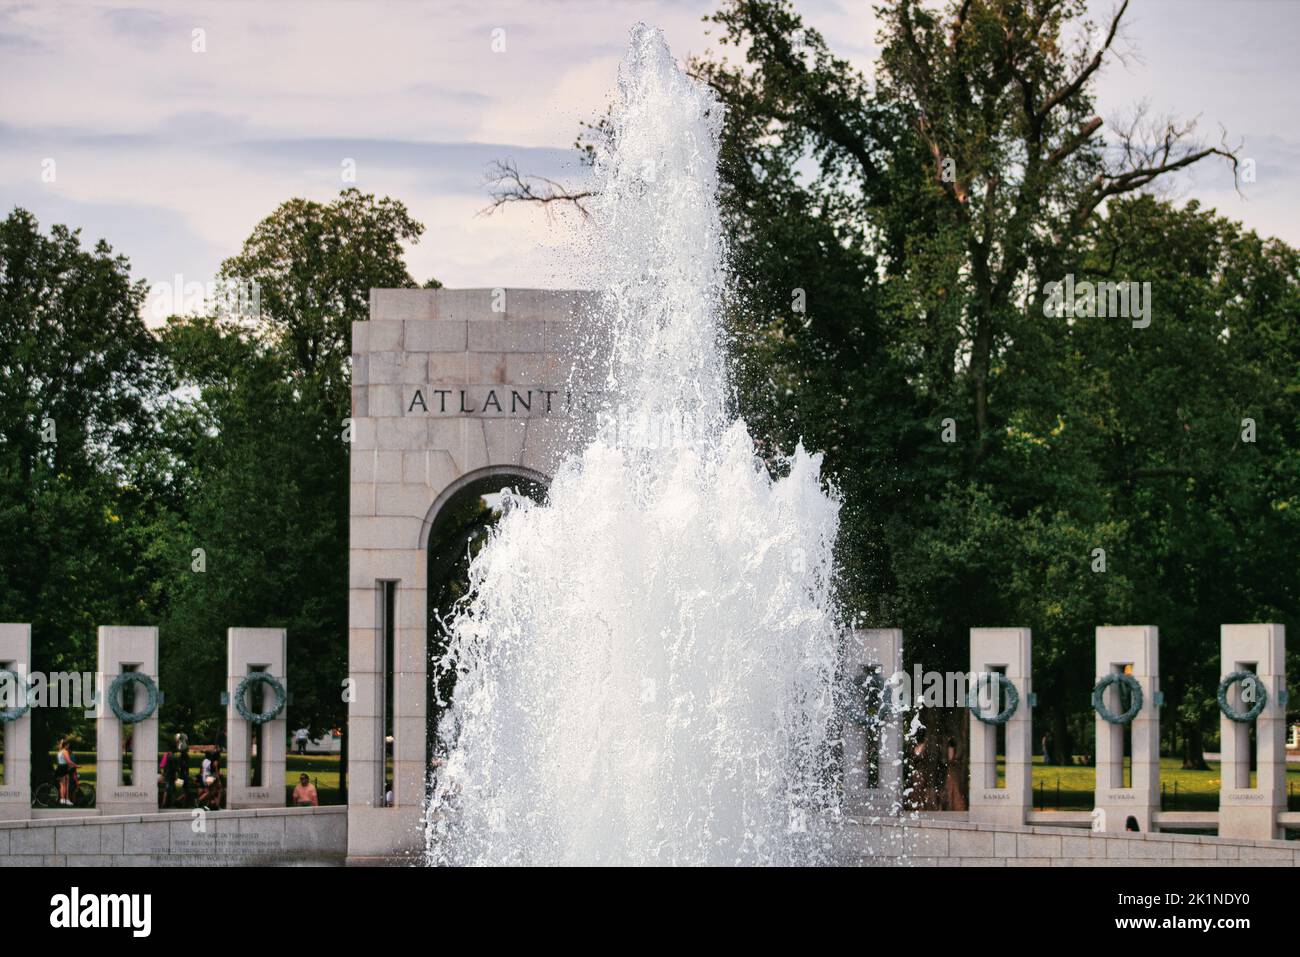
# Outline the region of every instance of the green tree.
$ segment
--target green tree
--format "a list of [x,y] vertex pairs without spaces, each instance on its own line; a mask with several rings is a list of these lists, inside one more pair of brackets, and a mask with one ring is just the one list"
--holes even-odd
[[[291,199],[258,224],[240,252],[223,263],[219,276],[241,290],[240,301],[259,306],[250,314],[171,319],[161,337],[162,346],[190,396],[166,421],[184,501],[159,534],[167,553],[178,558],[171,581],[165,678],[187,706],[171,710],[176,720],[202,724],[221,720],[216,691],[222,687],[225,629],[240,624],[287,628],[289,636],[289,686],[294,695],[293,720],[318,732],[345,722],[342,683],[347,673],[348,446],[344,437],[350,410],[351,323],[368,319],[369,288],[415,286],[404,264],[403,243],[416,241],[423,230],[401,203],[347,189],[331,204]],[[192,550],[203,548],[205,571],[192,571]]]
[[[1300,525],[1294,512],[1297,452],[1300,448],[1300,342],[1294,333],[1300,309],[1300,253],[1278,240],[1265,240],[1191,202],[1181,209],[1144,195],[1112,203],[1086,239],[1080,276],[1122,278],[1139,275],[1151,283],[1150,326],[1140,329],[1110,318],[1080,318],[1071,323],[1062,365],[1073,387],[1057,401],[1063,426],[1054,447],[1082,449],[1097,471],[1088,482],[1109,496],[1109,511],[1134,534],[1111,558],[1135,582],[1135,604],[1143,620],[1161,625],[1163,688],[1178,719],[1167,724],[1180,735],[1186,765],[1200,766],[1202,735],[1218,725],[1212,701],[1219,674],[1218,625],[1236,621],[1288,621],[1300,607],[1300,589],[1285,559],[1300,545]],[[1016,382],[1027,382],[1026,370],[1012,369]],[[1035,398],[1027,394],[1014,399],[1026,405]]]
[[[1099,31],[1086,21],[1083,0],[954,0],[937,9],[906,0],[880,5],[882,53],[873,84],[836,56],[785,0],[727,0],[711,18],[725,53],[691,64],[728,107],[722,162],[724,203],[740,281],[733,321],[742,371],[741,408],[779,450],[798,439],[827,452],[827,466],[847,498],[841,541],[848,607],[868,622],[904,627],[912,658],[940,667],[965,667],[967,631],[973,624],[1016,623],[1035,628],[1036,681],[1058,750],[1068,750],[1070,718],[1086,708],[1093,626],[1101,622],[1160,619],[1165,571],[1134,560],[1155,533],[1150,513],[1134,508],[1130,471],[1164,467],[1144,456],[1122,470],[1113,453],[1158,418],[1168,433],[1182,403],[1163,389],[1140,423],[1110,416],[1097,385],[1123,372],[1175,384],[1185,363],[1200,364],[1231,384],[1234,356],[1203,336],[1175,354],[1159,333],[1135,345],[1135,330],[1106,319],[1112,349],[1095,348],[1095,322],[1075,328],[1043,318],[1040,289],[1068,272],[1174,284],[1182,263],[1156,249],[1169,225],[1152,212],[1144,223],[1143,255],[1124,260],[1096,247],[1127,196],[1211,156],[1236,164],[1231,149],[1195,142],[1192,124],[1150,123],[1143,112],[1108,130],[1095,114],[1092,89],[1114,46],[1127,3]],[[935,715],[940,734],[961,737],[963,714]],[[1183,647],[1197,660],[1209,660],[1203,631]],[[1106,573],[1092,571],[1097,547],[1110,557]],[[1208,391],[1201,413],[1225,398],[1221,389]],[[1182,589],[1195,616],[1210,610]],[[1223,576],[1225,555],[1203,570]],[[790,306],[797,290],[805,311]]]
[[[157,610],[147,543],[133,532],[153,512],[147,491],[132,482],[133,465],[158,447],[156,408],[168,384],[155,341],[139,316],[145,288],[131,282],[127,261],[102,241],[83,249],[78,231],[57,224],[45,235],[30,212],[16,208],[0,225],[0,619],[33,624],[33,661],[25,664],[36,670],[95,671],[96,625],[149,620]],[[49,750],[54,734],[87,729],[81,711],[34,711],[34,752]],[[38,756],[36,774],[45,771]]]
[[415,286],[405,266],[402,244],[417,242],[424,229],[398,200],[378,198],[349,187],[328,205],[304,199],[289,199],[258,224],[238,254],[224,261],[219,272],[220,279],[249,289],[246,298],[258,302],[255,330],[282,354],[285,367],[307,388],[315,389],[332,413],[346,414],[350,401],[349,386],[351,323],[368,319],[369,289]]

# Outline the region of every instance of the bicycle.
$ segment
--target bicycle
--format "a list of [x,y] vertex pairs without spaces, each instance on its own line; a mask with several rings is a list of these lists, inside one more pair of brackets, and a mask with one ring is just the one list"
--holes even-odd
[[[88,783],[81,782],[75,768],[70,768],[68,776],[70,780],[68,791],[74,807],[83,808],[94,807],[96,794],[94,786]],[[59,803],[60,792],[58,780],[44,782],[36,788],[33,797],[33,806],[39,808],[50,808],[67,807]]]

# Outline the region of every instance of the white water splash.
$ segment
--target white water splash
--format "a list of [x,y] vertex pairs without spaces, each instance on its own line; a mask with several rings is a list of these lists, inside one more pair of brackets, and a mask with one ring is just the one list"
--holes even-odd
[[601,192],[595,234],[612,355],[604,387],[607,404],[600,436],[567,460],[553,479],[546,505],[515,501],[471,567],[472,598],[454,617],[446,664],[459,672],[451,708],[438,729],[447,756],[433,796],[427,839],[432,864],[648,864],[815,863],[824,851],[812,819],[834,803],[832,698],[838,637],[831,595],[839,503],[821,490],[820,457],[797,450],[778,480],[756,456],[745,423],[726,417],[727,380],[719,330],[725,251],[716,203],[719,104],[678,69],[659,31],[637,26],[620,72],[612,149],[597,165]]

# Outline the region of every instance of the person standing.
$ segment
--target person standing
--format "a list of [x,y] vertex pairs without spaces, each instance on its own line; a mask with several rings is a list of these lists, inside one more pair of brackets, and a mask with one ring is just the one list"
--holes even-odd
[[175,788],[177,777],[177,757],[174,751],[168,750],[160,756],[160,781],[162,789],[162,798],[160,806],[166,808],[173,806],[175,799]]
[[158,781],[159,795],[159,808],[169,807],[171,802],[171,784],[169,774],[169,766],[171,762],[171,751],[163,751],[160,756],[159,761]]
[[944,772],[944,796],[943,809],[950,811],[967,811],[968,807],[966,799],[962,792],[959,776],[958,751],[957,740],[949,737],[946,748],[946,756]]
[[176,734],[175,774],[179,793],[176,799],[183,805],[188,803],[188,790],[191,786],[189,756],[188,737],[184,733]]
[[304,727],[295,731],[294,736],[298,755],[304,755],[307,753],[307,745],[310,737],[309,730]]
[[224,785],[223,782],[221,768],[221,751],[213,750],[210,769],[212,780],[210,788],[215,795],[216,806],[213,809],[219,809]]
[[56,776],[60,793],[59,801],[61,805],[72,806],[73,804],[69,794],[71,777],[77,766],[70,750],[67,738],[60,738],[58,743]]

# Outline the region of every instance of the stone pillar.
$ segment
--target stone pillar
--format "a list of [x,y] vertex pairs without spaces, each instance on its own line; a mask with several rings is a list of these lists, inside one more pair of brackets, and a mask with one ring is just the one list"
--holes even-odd
[[[1238,624],[1221,626],[1221,664],[1223,676],[1236,671],[1253,671],[1267,695],[1265,706],[1254,722],[1256,743],[1256,784],[1250,787],[1250,724],[1235,722],[1220,713],[1221,761],[1221,785],[1218,835],[1224,837],[1259,839],[1280,839],[1286,836],[1278,824],[1278,814],[1287,810],[1285,732],[1286,719],[1285,690],[1285,627],[1280,624]],[[1237,711],[1249,711],[1251,703],[1244,700],[1240,681],[1229,690],[1228,701]]]
[[[867,725],[851,720],[845,720],[843,733],[845,810],[850,814],[897,815],[901,809],[901,731],[897,715],[891,709],[871,715]],[[847,676],[858,686],[868,672],[879,674],[882,700],[891,701],[889,679],[902,670],[902,632],[898,629],[858,629],[851,633],[845,659]]]
[[356,580],[356,561],[353,557],[350,587],[349,636],[349,691],[346,736],[348,786],[347,791],[349,808],[368,809],[382,808],[385,747],[384,709],[385,701],[386,650],[383,632],[385,582],[371,579]]
[[[348,706],[349,832],[350,857],[362,858],[418,852],[423,838],[423,809],[427,776],[427,557],[425,549],[392,549],[358,558],[354,551],[350,571],[349,671],[353,694]],[[386,720],[392,718],[391,770],[387,765]],[[383,806],[386,784],[393,784],[394,807]],[[386,607],[385,590],[392,589],[392,608]],[[387,676],[392,673],[392,699],[387,696]]]
[[[158,683],[158,631],[156,627],[102,626],[98,629],[99,693],[97,703],[97,756],[96,807],[101,815],[154,813],[159,808],[157,787],[159,716],[157,710],[147,719],[128,725],[123,724],[109,706],[108,693],[115,679],[125,671],[142,672]],[[132,741],[131,784],[121,784],[123,740],[129,733]],[[137,708],[141,706],[141,692],[137,692]]]
[[[1097,627],[1096,632],[1096,681],[1109,674],[1124,673],[1126,666],[1131,666],[1131,675],[1142,686],[1143,706],[1128,727],[1131,731],[1131,786],[1124,785],[1124,725],[1111,724],[1095,715],[1096,761],[1095,810],[1101,812],[1093,821],[1097,830],[1124,832],[1128,816],[1135,817],[1142,832],[1153,831],[1153,815],[1160,810],[1159,771],[1159,709],[1157,697],[1159,691],[1158,628],[1151,626]],[[1122,712],[1120,687],[1113,684],[1104,692],[1104,704],[1114,715]]]
[[[236,689],[249,674],[257,671],[268,672],[287,688],[286,673],[286,630],[273,628],[230,628],[228,632],[227,725],[227,808],[285,807],[287,715],[288,705],[273,719],[257,727],[243,717],[236,710]],[[259,784],[255,787],[250,784],[251,765],[250,752],[254,739],[257,744],[262,773]],[[255,699],[250,692],[245,692],[250,710],[258,710]],[[263,693],[269,708],[271,691],[267,688]]]
[[[1005,725],[1005,787],[997,788],[997,727],[970,717],[970,820],[1018,825],[1025,823],[1032,797],[1031,630],[1027,628],[972,628],[970,635],[972,680],[993,671],[1002,671],[1016,688],[1020,698],[1018,708]],[[1003,708],[1003,699],[999,693],[991,706],[996,712]]]
[[394,673],[392,709],[394,714],[393,777],[394,806],[405,816],[412,812],[420,814],[425,802],[429,766],[427,754],[427,720],[428,658],[426,633],[427,623],[427,588],[425,579],[403,583],[398,588],[395,615],[396,634],[395,639],[396,659]]
[[[30,710],[22,716],[0,725],[0,731],[4,736],[4,776],[0,791],[0,820],[18,820],[31,818],[31,714]],[[14,695],[25,695],[30,663],[30,637],[31,627],[29,623],[1,623],[0,628],[0,666],[18,674],[21,687],[13,690]],[[11,703],[15,706],[25,698],[18,698]]]

